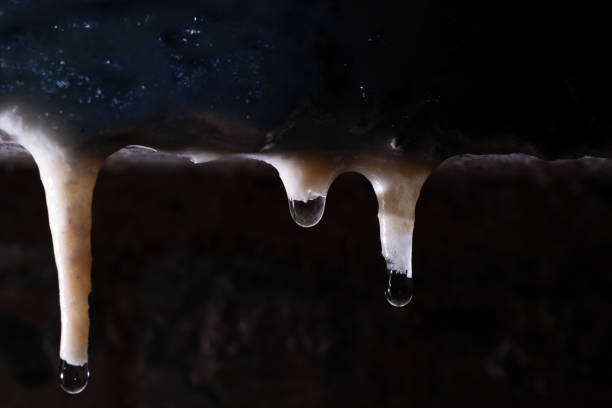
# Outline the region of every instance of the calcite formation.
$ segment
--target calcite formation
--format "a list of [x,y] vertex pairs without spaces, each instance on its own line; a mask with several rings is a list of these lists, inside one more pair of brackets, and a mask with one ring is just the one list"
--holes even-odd
[[[564,42],[564,32],[552,22],[548,30],[564,49],[551,45],[548,53],[539,54],[539,32],[528,25],[517,24],[511,12],[484,10],[485,16],[461,9],[389,2],[289,2],[278,0],[262,2],[54,1],[14,0],[0,4],[0,141],[0,159],[15,158],[21,146],[34,157],[45,189],[59,282],[62,329],[60,359],[72,369],[65,372],[67,382],[86,382],[89,319],[91,202],[97,174],[107,156],[123,148],[136,145],[164,153],[167,160],[181,155],[199,164],[218,159],[244,158],[264,161],[276,167],[286,189],[290,210],[297,223],[308,228],[316,224],[323,214],[328,189],[335,178],[345,172],[361,172],[371,183],[378,200],[381,245],[392,282],[407,283],[412,276],[411,248],[416,205],[421,187],[436,164],[455,154],[521,152],[548,158],[590,155],[608,156],[611,146],[605,112],[597,102],[609,82],[593,83],[598,72],[584,71],[578,63],[559,64],[581,47]],[[410,290],[386,291],[391,304],[403,306],[411,299]],[[80,391],[83,384],[73,384],[72,391]],[[594,102],[581,105],[577,102],[586,98]],[[590,67],[598,57],[588,55]],[[85,369],[75,375],[74,367]]]

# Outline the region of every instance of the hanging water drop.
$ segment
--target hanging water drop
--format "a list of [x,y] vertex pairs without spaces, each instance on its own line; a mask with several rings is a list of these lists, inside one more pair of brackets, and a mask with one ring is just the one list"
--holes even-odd
[[78,366],[72,365],[63,360],[60,360],[60,371],[59,376],[61,389],[70,394],[77,394],[84,390],[88,383],[90,375],[87,362],[82,366]]
[[394,270],[388,270],[388,275],[387,286],[385,290],[385,296],[390,304],[395,307],[404,307],[411,301],[413,294],[413,287],[412,278],[405,272]]
[[325,196],[319,196],[315,198],[305,201],[289,199],[289,207],[292,218],[297,224],[303,227],[311,227],[317,224],[321,219],[324,212],[326,200]]

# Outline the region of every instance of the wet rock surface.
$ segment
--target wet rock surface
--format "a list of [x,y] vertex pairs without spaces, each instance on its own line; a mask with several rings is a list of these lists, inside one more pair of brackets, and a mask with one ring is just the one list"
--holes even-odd
[[[589,155],[610,156],[610,65],[605,51],[610,32],[606,11],[590,5],[530,4],[528,8],[515,2],[461,5],[451,1],[308,1],[261,0],[256,2],[175,0],[165,1],[10,0],[0,4],[0,111],[17,107],[30,123],[71,135],[74,140],[119,148],[132,143],[168,148],[196,145],[254,152],[273,142],[279,146],[342,149],[348,147],[387,148],[392,141],[403,150],[443,159],[459,153],[530,153],[550,158]],[[232,132],[234,125],[247,131]],[[230,129],[219,124],[230,120]]]
[[94,261],[91,305],[90,386],[79,396],[64,395],[57,384],[59,321],[56,278],[42,188],[34,169],[2,165],[0,172],[0,388],[6,407],[55,406],[200,406],[204,407],[273,406],[439,406],[477,404],[492,406],[569,406],[610,402],[606,370],[610,362],[610,256],[612,217],[612,164],[598,159],[548,163],[524,156],[453,159],[438,168],[424,186],[417,210],[414,247],[414,300],[399,311],[385,301],[385,265],[380,252],[375,196],[363,176],[343,175],[331,187],[323,220],[311,230],[297,227],[290,218],[282,184],[269,166],[247,162],[236,166],[227,162],[198,166],[104,168],[95,191],[92,244]]

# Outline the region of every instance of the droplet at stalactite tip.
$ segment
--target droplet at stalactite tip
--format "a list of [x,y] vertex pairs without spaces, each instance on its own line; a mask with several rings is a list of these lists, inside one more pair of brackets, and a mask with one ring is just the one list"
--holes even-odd
[[315,226],[322,218],[325,210],[326,199],[323,195],[306,201],[294,200],[288,199],[291,217],[298,225],[306,228]]
[[90,376],[89,368],[87,363],[81,366],[71,365],[64,360],[60,360],[59,379],[61,388],[68,394],[77,394],[83,391],[88,384]]
[[411,302],[413,295],[413,280],[409,277],[407,273],[391,269],[387,271],[387,284],[385,290],[385,296],[389,304],[395,307],[403,307]]

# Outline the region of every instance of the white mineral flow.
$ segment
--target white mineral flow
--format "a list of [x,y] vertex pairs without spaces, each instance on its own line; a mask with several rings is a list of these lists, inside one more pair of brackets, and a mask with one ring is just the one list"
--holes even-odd
[[305,152],[298,153],[264,153],[248,156],[265,162],[273,166],[277,170],[285,188],[287,194],[290,212],[293,219],[297,224],[303,227],[311,227],[317,224],[323,216],[328,190],[335,178],[344,168],[343,158],[339,156],[331,156]]
[[371,183],[378,199],[378,213],[382,253],[387,263],[388,280],[385,292],[387,299],[392,306],[401,307],[409,303],[412,297],[412,246],[416,206],[421,188],[434,167],[429,163],[421,162],[398,157],[370,157],[356,157],[350,166],[352,170],[362,173]]
[[265,153],[247,156],[270,164],[276,168],[287,192],[291,214],[298,225],[308,227],[313,226],[321,219],[328,190],[335,178],[343,172],[354,171],[363,174],[371,183],[377,197],[379,208],[378,213],[382,253],[387,263],[388,277],[387,287],[385,293],[388,300],[393,306],[402,307],[409,303],[412,297],[412,246],[416,206],[421,188],[434,167],[431,163],[394,154],[372,155],[365,154],[349,155],[338,155],[303,153]]
[[[88,296],[91,290],[91,254],[90,241],[92,196],[98,173],[103,160],[78,153],[53,134],[26,125],[19,114],[15,110],[0,113],[0,129],[26,148],[36,160],[45,190],[59,283],[62,330],[60,349],[62,364],[60,376],[65,391],[78,393],[86,385],[88,376],[87,357],[89,322],[88,309]],[[232,154],[203,151],[202,152],[181,152],[196,164],[234,156],[264,161],[276,168],[286,190],[292,217],[301,226],[310,227],[316,224],[323,215],[327,193],[335,178],[343,172],[354,171],[363,174],[371,183],[378,199],[381,246],[389,273],[386,294],[389,302],[395,306],[404,306],[412,298],[412,244],[416,205],[422,186],[434,166],[403,156],[389,153],[377,155],[369,154],[337,155],[308,152],[269,152],[253,154]]]
[[72,393],[81,391],[87,383],[88,339],[89,328],[88,297],[91,290],[91,247],[90,243],[91,213],[93,191],[102,160],[89,158],[74,151],[60,142],[50,133],[28,127],[16,112],[5,112],[0,114],[0,128],[28,150],[36,162],[45,191],[54,252],[58,273],[61,317],[62,326],[60,348],[60,356],[62,363],[60,378],[65,390]]

